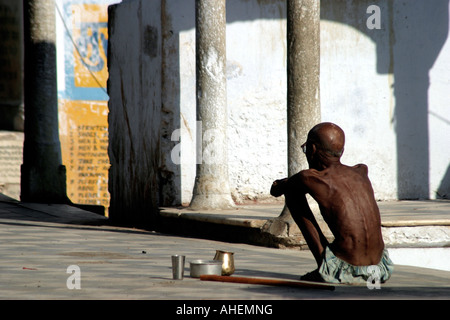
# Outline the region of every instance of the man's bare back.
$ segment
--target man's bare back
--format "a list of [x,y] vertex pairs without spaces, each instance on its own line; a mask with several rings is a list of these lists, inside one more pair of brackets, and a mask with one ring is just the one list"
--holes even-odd
[[[302,232],[320,268],[325,250],[328,246],[336,257],[353,266],[367,266],[379,264],[385,254],[384,245],[381,232],[380,213],[374,196],[374,192],[368,176],[368,169],[366,165],[360,164],[352,167],[344,165],[340,162],[344,147],[345,137],[342,129],[331,123],[323,123],[314,127],[309,133],[307,142],[302,146],[308,161],[309,169],[301,171],[289,178],[277,180],[272,185],[271,192],[273,196],[285,195],[287,205],[293,218]],[[310,194],[319,204],[320,212],[335,237],[333,243],[329,244],[319,227],[306,200],[306,194]]]
[[372,265],[379,262],[384,246],[381,231],[380,213],[374,198],[372,187],[367,175],[367,166],[361,165],[350,167],[343,165],[336,165],[321,171],[313,169],[306,170],[300,173],[300,183],[305,192],[310,194],[318,203],[324,219],[335,237],[335,241],[330,246],[335,255],[353,265]]

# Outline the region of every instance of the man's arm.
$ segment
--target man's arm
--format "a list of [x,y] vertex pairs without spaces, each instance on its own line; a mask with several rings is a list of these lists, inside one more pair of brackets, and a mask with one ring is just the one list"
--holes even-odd
[[281,185],[280,189],[284,189],[284,193],[287,207],[288,207],[292,217],[300,229],[319,267],[322,261],[322,255],[325,247],[329,245],[327,238],[324,235],[309,205],[306,195],[309,191],[308,187],[311,183],[310,176],[316,173],[314,170],[305,170],[300,172],[288,179],[284,179],[280,182],[276,181],[276,187]]
[[284,178],[284,179],[275,180],[272,185],[271,187],[270,194],[275,197],[278,197],[282,195],[286,192],[286,187],[288,178]]
[[289,191],[293,191],[295,190],[304,194],[308,193],[304,184],[304,177],[306,171],[301,171],[294,175],[289,178],[280,179],[274,181],[271,187],[270,194],[275,197],[279,197]]

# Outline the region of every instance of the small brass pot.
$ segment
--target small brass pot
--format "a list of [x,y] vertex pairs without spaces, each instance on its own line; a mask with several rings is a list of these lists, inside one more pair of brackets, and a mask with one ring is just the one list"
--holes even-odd
[[234,259],[234,253],[220,250],[216,250],[216,253],[213,260],[217,260],[222,261],[222,275],[224,276],[228,276],[233,274],[235,270]]

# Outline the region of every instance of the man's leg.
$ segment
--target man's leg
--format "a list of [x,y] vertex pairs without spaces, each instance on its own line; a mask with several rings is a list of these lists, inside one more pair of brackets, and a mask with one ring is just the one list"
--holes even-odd
[[305,195],[301,195],[291,191],[285,193],[286,204],[294,220],[297,224],[305,239],[317,263],[318,267],[321,265],[323,252],[328,244],[327,240],[323,234],[310,208]]

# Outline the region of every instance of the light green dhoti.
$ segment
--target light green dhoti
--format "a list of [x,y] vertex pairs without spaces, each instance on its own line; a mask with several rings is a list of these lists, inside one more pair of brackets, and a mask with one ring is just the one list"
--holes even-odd
[[323,255],[324,257],[318,271],[324,282],[348,284],[361,283],[367,283],[367,281],[375,281],[381,283],[386,282],[390,277],[394,268],[394,264],[390,259],[386,249],[384,250],[380,261],[377,265],[363,266],[355,266],[348,263],[335,256],[329,247],[326,247]]

